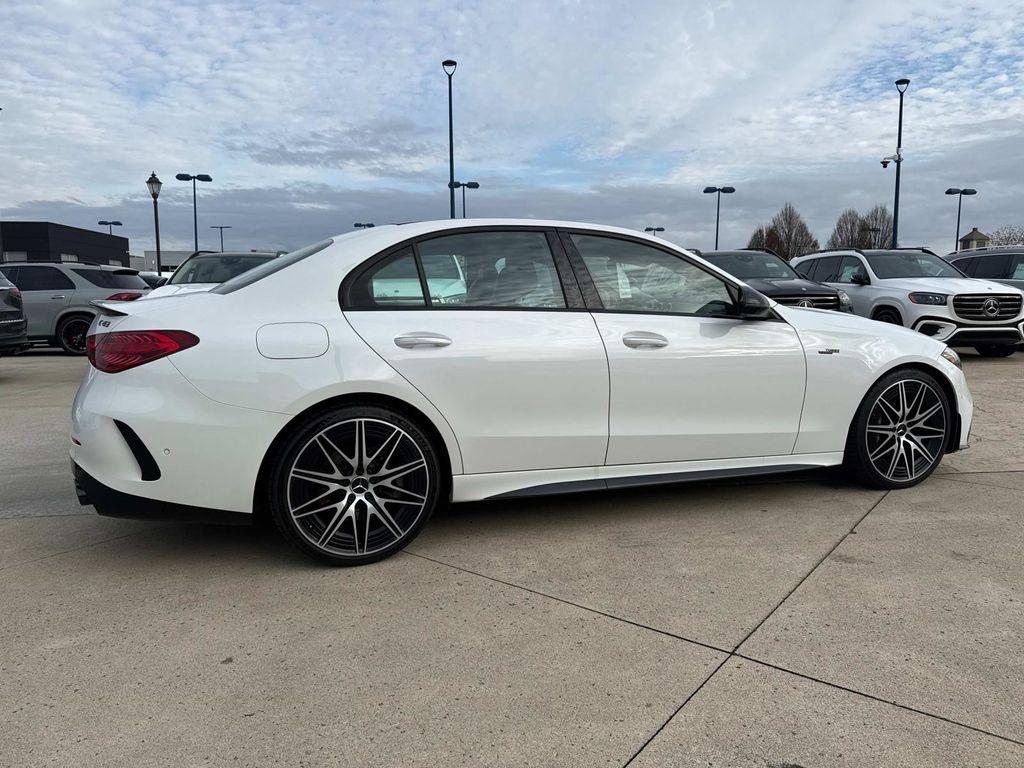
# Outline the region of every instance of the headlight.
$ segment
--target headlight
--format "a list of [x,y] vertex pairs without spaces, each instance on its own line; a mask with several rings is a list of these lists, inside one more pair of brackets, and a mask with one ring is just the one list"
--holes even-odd
[[948,296],[944,294],[923,292],[909,293],[909,300],[913,303],[927,305],[947,305]]
[[837,289],[838,296],[841,307],[847,307],[847,308],[852,306],[852,302],[849,295],[845,291],[841,289]]
[[941,354],[942,357],[953,364],[957,367],[962,369],[962,363],[958,353],[949,347],[945,347]]

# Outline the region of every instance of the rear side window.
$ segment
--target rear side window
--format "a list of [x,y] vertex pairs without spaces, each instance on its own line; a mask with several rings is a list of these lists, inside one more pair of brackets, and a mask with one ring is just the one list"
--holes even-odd
[[292,252],[266,262],[224,282],[213,289],[210,293],[221,294],[227,294],[248,286],[323,250],[334,243],[333,239],[328,239]]
[[46,290],[74,290],[74,282],[57,268],[48,266],[32,266],[22,265],[18,268],[16,285],[23,291]]
[[1008,255],[1004,254],[998,255],[975,257],[975,263],[973,272],[969,273],[972,277],[994,279],[1005,279],[1007,275],[1007,271]]
[[834,257],[826,257],[818,260],[814,275],[814,279],[819,282],[835,282],[838,276],[840,257],[836,256]]
[[412,248],[405,248],[360,274],[348,289],[348,307],[357,309],[421,308],[426,306],[422,285]]
[[98,287],[112,289],[129,289],[142,290],[148,287],[147,283],[136,273],[129,271],[72,268],[72,272]]

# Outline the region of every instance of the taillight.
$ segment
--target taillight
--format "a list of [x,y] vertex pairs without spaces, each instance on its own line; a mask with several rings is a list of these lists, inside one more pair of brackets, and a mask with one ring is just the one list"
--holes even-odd
[[107,301],[131,301],[141,297],[143,293],[127,291],[129,292],[119,292],[107,297]]
[[116,373],[130,369],[194,346],[199,343],[199,338],[189,332],[178,330],[158,330],[154,331],[132,331],[114,332],[92,335],[87,338],[87,352],[90,363],[97,369],[106,373]]

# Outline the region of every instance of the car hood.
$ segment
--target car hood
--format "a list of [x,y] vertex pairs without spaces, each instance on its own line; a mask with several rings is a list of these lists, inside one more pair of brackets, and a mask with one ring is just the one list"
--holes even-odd
[[892,278],[888,279],[880,279],[877,284],[881,287],[911,292],[920,291],[934,292],[950,295],[968,293],[980,294],[985,293],[1022,293],[1018,290],[1004,284],[982,279],[966,278]]
[[833,288],[816,282],[800,278],[752,278],[743,280],[747,285],[768,297],[783,296],[797,296],[805,293],[809,295],[836,295],[837,291]]
[[841,342],[840,346],[848,344],[869,346],[881,342],[890,347],[931,357],[937,357],[946,345],[914,330],[898,325],[881,322],[852,314],[820,309],[791,307],[777,304],[773,306],[775,312],[796,329],[804,342],[814,344],[814,340],[829,339]]
[[189,293],[205,292],[217,287],[218,283],[197,283],[191,284],[164,285],[154,289],[142,298],[148,299],[158,298]]

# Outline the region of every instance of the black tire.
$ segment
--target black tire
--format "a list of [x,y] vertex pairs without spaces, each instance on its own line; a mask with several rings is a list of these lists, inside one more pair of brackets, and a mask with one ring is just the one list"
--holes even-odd
[[[946,392],[934,375],[917,369],[904,369],[885,375],[868,390],[859,407],[850,429],[845,452],[845,463],[859,481],[873,488],[892,489],[912,487],[927,478],[939,464],[946,449],[953,424],[953,410]],[[903,417],[896,417],[901,383],[907,408]],[[934,404],[941,406],[935,413],[919,423],[917,417],[931,409]],[[876,405],[884,397],[886,404]],[[887,420],[893,422],[891,431]]]
[[1017,349],[1016,345],[988,344],[975,345],[976,352],[983,357],[1007,357],[1013,355]]
[[[351,405],[317,413],[293,431],[272,460],[269,477],[271,517],[285,538],[305,553],[327,564],[338,566],[362,565],[386,558],[415,539],[436,508],[448,481],[442,475],[439,452],[418,424],[393,409],[370,405]],[[358,447],[361,433],[363,450]]]
[[87,345],[86,340],[88,331],[92,321],[92,317],[87,315],[71,315],[61,319],[57,326],[56,337],[56,343],[66,354],[80,356],[87,354]]
[[872,317],[876,321],[888,323],[902,326],[904,324],[901,315],[898,310],[890,307],[882,307],[875,311]]

